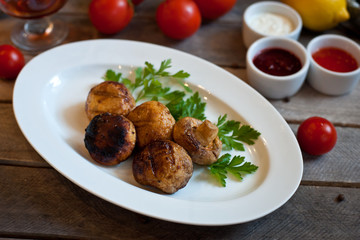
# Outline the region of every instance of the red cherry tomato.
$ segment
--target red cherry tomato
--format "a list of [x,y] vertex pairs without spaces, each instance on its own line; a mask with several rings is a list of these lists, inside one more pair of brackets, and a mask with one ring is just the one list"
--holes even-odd
[[0,45],[0,78],[11,79],[15,79],[25,64],[25,60],[23,55],[22,52],[13,46],[5,44],[6,45]]
[[199,28],[201,24],[201,15],[199,10],[196,4],[191,0],[166,0],[159,5],[156,12],[156,17],[157,23],[162,32],[166,35],[171,38],[178,39],[184,39],[190,36],[196,32]]
[[300,125],[297,134],[297,139],[302,150],[312,155],[320,155],[324,154],[328,152],[335,146],[337,139],[337,133],[335,128],[332,123],[327,120],[327,119],[315,116],[307,119]]
[[198,6],[201,13],[201,16],[205,19],[213,20],[214,19],[218,18],[228,12],[232,9],[236,2],[236,0],[194,0],[195,2]]
[[92,23],[99,32],[106,34],[114,34],[120,31],[128,25],[132,18],[134,13],[134,9],[132,4],[127,1],[129,0],[92,0],[89,6],[89,17]]

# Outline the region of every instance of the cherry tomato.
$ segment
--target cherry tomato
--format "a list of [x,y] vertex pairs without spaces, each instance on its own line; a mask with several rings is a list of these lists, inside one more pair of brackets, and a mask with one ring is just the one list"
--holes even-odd
[[159,5],[156,12],[156,17],[157,23],[162,32],[166,35],[171,38],[178,39],[184,39],[190,36],[196,32],[199,28],[201,24],[201,15],[199,10],[196,4],[191,0],[166,0]]
[[92,0],[89,6],[89,17],[92,23],[99,32],[106,34],[114,34],[120,31],[128,25],[132,18],[134,13],[134,9],[132,3],[127,0]]
[[302,150],[312,155],[320,155],[324,154],[328,152],[335,146],[337,139],[337,133],[335,128],[331,122],[324,118],[319,117],[315,116],[316,117],[310,117],[300,124],[299,128],[297,132],[297,139]]
[[232,9],[236,2],[236,0],[194,0],[195,2],[198,6],[201,13],[201,16],[205,19],[213,20],[214,19],[218,18],[228,12]]
[[23,55],[22,52],[13,46],[5,44],[6,45],[0,45],[0,78],[11,79],[15,79],[25,64],[25,60]]

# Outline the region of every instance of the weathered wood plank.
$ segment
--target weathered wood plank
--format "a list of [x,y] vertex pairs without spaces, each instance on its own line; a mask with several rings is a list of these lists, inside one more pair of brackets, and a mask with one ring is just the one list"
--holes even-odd
[[[346,95],[338,96],[331,96],[322,94],[314,89],[306,82],[304,84],[297,94],[289,98],[281,100],[274,100],[268,99],[273,105],[287,121],[299,123],[309,117],[317,115],[326,118],[338,126],[353,126],[358,128],[360,125],[360,105],[358,104],[360,101],[360,84],[358,84],[352,92]],[[241,79],[245,82],[248,83],[245,69],[231,68],[225,68],[225,69]]]
[[14,82],[15,81],[11,80],[0,79],[0,102],[11,102],[12,100],[14,84]]
[[[22,134],[15,120],[12,108],[12,92],[14,81],[0,80],[0,238],[38,239],[211,239],[357,239],[360,235],[360,174],[359,149],[360,131],[359,85],[349,96],[331,97],[318,93],[306,84],[299,93],[286,100],[269,100],[288,122],[295,134],[301,121],[310,116],[317,115],[325,117],[334,122],[339,135],[336,147],[329,153],[319,157],[315,157],[304,154],[304,173],[301,185],[292,198],[278,210],[260,219],[239,225],[220,227],[202,227],[177,224],[146,217],[129,211],[103,200],[78,187],[53,169],[34,150]],[[241,29],[243,12],[253,1],[238,1],[233,10],[218,20],[204,23],[198,32],[192,37],[182,41],[176,41],[165,37],[156,25],[155,12],[158,4],[164,0],[146,0],[135,9],[135,15],[129,26],[119,33],[111,36],[100,34],[91,24],[87,15],[89,0],[69,1],[56,16],[67,22],[69,26],[69,34],[64,43],[82,40],[103,38],[126,39],[155,43],[184,51],[198,56],[225,68],[246,82],[245,61],[246,50],[242,43]],[[17,20],[0,14],[0,44],[10,43],[10,31]],[[360,43],[359,36],[340,26],[324,33],[336,33],[350,37]],[[304,46],[314,37],[322,33],[315,33],[303,29],[300,41]],[[24,52],[27,62],[37,54]]]
[[[338,126],[351,126],[360,127],[360,107],[358,103],[360,102],[360,84],[349,94],[341,96],[328,96],[320,93],[315,90],[306,83],[304,85],[296,95],[284,100],[269,100],[274,106],[287,121],[299,123],[308,117],[316,115],[324,117],[328,119]],[[12,94],[14,81],[8,80],[0,80],[0,101],[11,102],[12,100]],[[247,82],[247,78],[245,69],[231,68],[224,68],[246,82]]]
[[[98,33],[91,24],[88,17],[88,10],[89,0],[83,1],[69,1],[61,11],[53,16],[60,18],[69,23],[70,27],[70,33],[65,42],[75,41],[71,36],[76,35],[76,40],[87,39],[91,39],[95,37],[109,38],[130,39],[155,43],[179,49],[184,51],[189,52],[223,66],[232,66],[245,67],[245,54],[242,54],[247,50],[243,47],[241,29],[242,21],[242,14],[253,1],[238,1],[234,8],[226,15],[214,21],[208,22],[204,22],[198,32],[191,37],[182,41],[176,41],[169,39],[162,34],[156,24],[155,18],[156,8],[161,2],[160,0],[145,1],[135,9],[135,15],[129,26],[119,33],[114,35],[103,35]],[[0,30],[0,43],[10,43],[9,34],[16,19],[4,16],[0,18],[5,27]],[[303,30],[300,42],[305,45],[315,36],[319,34],[307,30]],[[349,32],[345,31],[343,27],[340,27],[322,33],[340,33],[353,38],[354,36]],[[210,48],[214,55],[206,56]],[[223,57],[224,53],[228,53],[227,58]],[[89,29],[90,27],[91,31],[83,31],[83,29]],[[360,38],[355,40],[360,42]]]
[[[304,173],[303,180],[310,181],[322,181],[352,183],[360,183],[360,163],[358,159],[360,152],[358,145],[360,137],[360,128],[342,127],[337,125],[338,139],[337,145],[332,151],[324,155],[317,157],[311,156],[304,153]],[[16,122],[12,109],[11,104],[0,104],[0,164],[22,165],[41,166],[49,166],[35,151],[27,141],[21,132]],[[289,124],[295,134],[299,124]]]
[[22,165],[41,166],[49,166],[37,153],[28,142],[25,138],[17,124],[12,108],[11,104],[0,104],[0,164]]
[[[158,28],[154,19],[154,15],[156,4],[146,1],[137,8],[137,13],[130,25],[121,32],[117,34],[109,36],[98,33],[91,24],[87,15],[87,8],[89,1],[69,1],[63,10],[57,15],[69,24],[70,31],[65,43],[82,40],[100,38],[128,39],[159,44],[181,50],[203,58],[221,66],[230,67],[235,67],[234,71],[242,71],[245,66],[245,54],[246,50],[242,44],[241,25],[241,15],[250,2],[239,1],[234,9],[228,14],[216,21],[205,23],[195,35],[182,41],[175,41],[164,36]],[[317,102],[313,111],[308,114],[318,113],[321,109],[320,113],[333,110],[325,105],[336,103],[336,108],[343,110],[338,114],[340,116],[349,118],[348,114],[344,113],[344,109],[349,109],[356,116],[351,116],[350,123],[359,122],[359,106],[355,104],[358,99],[358,95],[359,88],[350,96],[339,102],[339,97],[335,98],[334,97],[322,96],[310,88],[306,88],[298,94],[306,94],[304,98],[302,95],[298,103],[304,109],[308,109],[309,103]],[[10,17],[2,17],[0,20],[6,27],[0,28],[0,43],[10,43],[9,35],[13,25],[17,20]],[[0,80],[0,101],[11,101],[12,86],[11,81]],[[294,107],[289,103],[283,110],[282,108],[285,104],[274,101],[280,112],[287,118],[294,120],[299,112],[290,111]],[[305,45],[316,33],[304,30],[302,35],[301,42]],[[34,55],[30,53],[25,53],[27,60],[31,59]],[[327,32],[331,33],[337,33],[343,28],[339,28]],[[339,123],[343,123],[346,121],[341,119]],[[334,116],[338,122],[339,120],[338,116]],[[299,105],[293,106],[297,109]]]
[[290,200],[279,209],[265,217],[251,222],[238,225],[219,227],[208,227],[190,226],[172,223],[143,216],[129,211],[100,199],[81,189],[64,178],[54,170],[46,168],[34,168],[7,166],[1,166],[0,171],[0,181],[1,185],[0,198],[0,237],[46,238],[55,237],[65,238],[104,239],[233,239],[245,238],[260,239],[269,238],[274,239],[354,239],[360,235],[360,188],[348,188],[301,186]]
[[62,9],[60,9],[59,13],[76,14],[87,14],[88,10],[88,7],[91,1],[92,0],[81,0],[71,1],[72,0],[68,1],[67,2]]
[[[149,4],[149,10],[144,3],[144,10],[138,12],[129,24],[124,30],[117,34],[111,35],[105,35],[98,32],[92,25],[84,9],[88,9],[83,1],[80,5],[70,6],[63,10],[69,9],[58,13],[54,16],[59,17],[68,23],[69,27],[69,36],[66,38],[65,43],[86,39],[103,38],[126,39],[154,43],[175,48],[207,59],[222,65],[240,65],[244,66],[244,59],[239,58],[245,50],[241,37],[241,26],[237,21],[233,23],[230,21],[218,21],[205,24],[200,28],[198,32],[191,37],[181,41],[170,39],[163,35],[156,23],[155,18],[155,9],[152,8],[157,5]],[[9,37],[13,24],[19,20],[9,17],[5,17],[1,20],[5,27],[0,30],[0,43],[11,43]],[[73,13],[82,5],[81,13]],[[31,52],[25,54],[33,55]]]
[[329,96],[318,92],[309,85],[305,83],[301,90],[294,96],[285,101],[281,100],[272,100],[271,102],[288,121],[296,121],[303,120],[311,116],[317,115],[326,118],[338,126],[353,126],[360,127],[360,107],[358,103],[360,102],[360,84],[356,85],[356,89],[347,95],[339,96]]
[[[360,160],[359,162],[360,150],[359,144],[360,136],[360,128],[336,127],[338,138],[336,145],[330,152],[320,156],[313,156],[303,152],[304,166],[304,170],[302,180],[307,181],[325,181],[330,183],[357,183],[356,186],[360,187],[360,174],[358,174],[360,170]],[[296,134],[299,124],[290,124],[290,126],[295,134]]]

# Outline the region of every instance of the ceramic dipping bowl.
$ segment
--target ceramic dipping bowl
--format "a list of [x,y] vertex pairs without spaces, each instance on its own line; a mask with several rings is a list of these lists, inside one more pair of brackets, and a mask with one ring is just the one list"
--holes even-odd
[[289,6],[280,2],[270,1],[262,1],[253,4],[248,7],[245,11],[243,15],[243,21],[242,32],[244,45],[249,48],[252,43],[258,39],[263,37],[274,36],[278,36],[287,37],[296,40],[298,39],[301,32],[302,26],[302,20],[298,12]]
[[[360,47],[357,43],[350,39],[345,37],[333,34],[324,34],[312,39],[307,46],[307,50],[310,61],[310,66],[308,76],[308,82],[313,88],[322,93],[329,95],[343,95],[352,91],[358,83],[360,79]],[[334,65],[332,69],[321,64],[315,60],[316,56],[315,53],[321,50],[330,49],[341,50],[352,57],[352,60],[346,59],[341,54],[328,56],[329,60],[335,61],[333,64],[343,64],[342,68],[346,68],[350,63],[353,66],[350,71],[340,72],[334,69]]]
[[[265,37],[254,42],[247,51],[246,60],[247,77],[249,84],[265,97],[272,99],[281,99],[292,96],[300,89],[304,82],[307,75],[310,62],[305,47],[298,42],[292,39],[283,37]],[[299,65],[298,63],[297,71],[290,74],[281,76],[269,74],[255,65],[255,59],[261,53],[270,49],[282,50],[298,59]],[[283,69],[283,63],[288,64],[288,59],[280,57],[275,54],[271,61],[275,62],[266,67],[269,69],[281,67]],[[285,69],[292,66],[289,62],[289,65],[285,65]]]

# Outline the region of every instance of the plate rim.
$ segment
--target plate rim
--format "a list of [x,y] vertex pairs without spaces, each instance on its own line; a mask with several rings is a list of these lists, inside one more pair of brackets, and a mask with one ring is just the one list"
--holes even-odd
[[[277,209],[289,200],[295,192],[300,184],[302,176],[303,170],[302,154],[298,145],[296,145],[294,150],[298,158],[298,171],[292,187],[287,193],[287,197],[284,198],[271,208],[268,208],[267,211],[257,212],[250,217],[236,220],[233,219],[218,221],[210,219],[199,220],[199,218],[189,213],[189,218],[183,215],[180,217],[166,215],[152,211],[140,210],[134,207],[137,203],[124,202],[120,203],[116,200],[120,196],[112,197],[102,191],[100,186],[96,185],[97,183],[91,182],[97,187],[93,187],[83,182],[83,179],[79,179],[74,173],[64,172],[64,168],[52,159],[47,159],[54,154],[44,150],[43,147],[39,147],[39,143],[35,142],[26,124],[22,118],[24,113],[23,106],[20,106],[25,102],[19,96],[24,86],[24,82],[30,69],[44,58],[45,59],[53,54],[65,49],[77,47],[82,48],[92,47],[97,48],[100,46],[111,45],[135,46],[147,49],[154,48],[161,51],[192,60],[205,66],[213,68],[222,74],[230,78],[233,83],[244,88],[250,93],[253,98],[261,100],[259,105],[263,107],[268,111],[272,113],[272,117],[277,119],[282,125],[283,131],[291,132],[291,129],[284,119],[271,103],[261,95],[259,93],[233,74],[208,61],[185,52],[175,49],[155,44],[129,40],[100,39],[94,40],[87,40],[69,43],[54,48],[44,52],[33,58],[29,62],[20,73],[15,83],[13,95],[13,108],[16,120],[22,132],[27,140],[32,146],[41,156],[45,160],[60,173],[68,179],[82,188],[95,195],[103,199],[122,207],[137,213],[164,220],[178,223],[195,225],[212,226],[231,225],[251,221],[267,215]],[[119,180],[112,176],[104,176],[109,183],[113,183]],[[226,201],[227,206],[235,206],[237,199]],[[91,163],[85,162],[76,167],[84,167]],[[179,203],[182,200],[171,198],[171,202]],[[95,168],[91,168],[91,174],[97,174],[98,172]],[[154,200],[160,199],[164,200],[165,196],[159,195]],[[61,140],[56,138],[58,136],[53,136],[57,143],[61,144]],[[143,195],[142,191],[146,191],[145,195],[149,195],[147,190],[137,189]],[[190,204],[202,208],[199,204],[192,202]],[[127,190],[129,190],[125,184],[119,184]],[[265,184],[258,187],[260,192]],[[63,146],[62,150],[66,150],[69,146]],[[210,206],[214,206],[210,203],[201,203]],[[295,138],[293,135],[293,143]],[[186,212],[186,205],[184,209]],[[193,206],[189,208],[193,209]]]

